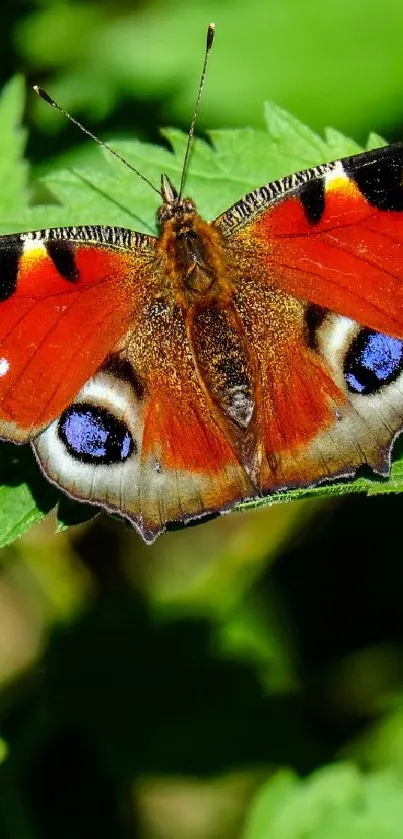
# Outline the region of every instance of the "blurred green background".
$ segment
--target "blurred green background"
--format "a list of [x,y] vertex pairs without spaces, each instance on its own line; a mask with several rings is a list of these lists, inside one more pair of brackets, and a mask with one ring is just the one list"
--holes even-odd
[[[52,515],[0,553],[0,839],[310,839],[397,839],[403,835],[403,566],[397,525],[402,503],[398,496],[296,502],[254,512],[232,514],[200,526],[168,534],[147,549],[127,525],[103,515],[56,535]],[[263,101],[270,98],[321,133],[328,124],[363,143],[372,129],[392,140],[403,135],[402,0],[320,2],[241,0],[60,2],[40,0],[2,5],[0,73],[4,82],[15,72],[41,84],[103,138],[137,137],[160,143],[159,126],[188,127],[201,64],[206,25],[214,19],[218,30],[200,113],[199,129],[263,124]],[[31,184],[44,172],[90,160],[95,151],[59,116],[28,94],[26,117]]]

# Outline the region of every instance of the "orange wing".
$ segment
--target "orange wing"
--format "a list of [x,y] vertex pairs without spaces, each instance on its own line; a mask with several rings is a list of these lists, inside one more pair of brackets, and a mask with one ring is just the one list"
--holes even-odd
[[403,331],[403,144],[396,144],[301,172],[263,187],[246,196],[216,221],[227,239],[231,257],[243,268],[247,265],[247,276],[252,276],[301,299],[346,316],[375,330],[402,338]]
[[310,169],[265,186],[246,196],[215,222],[226,239],[230,262],[241,279],[236,289],[236,305],[257,358],[260,394],[258,411],[263,452],[260,480],[264,490],[294,486],[311,485],[325,478],[353,474],[358,465],[366,462],[385,475],[389,470],[390,447],[403,422],[403,343],[403,287],[403,145],[395,145]]
[[0,436],[20,442],[33,438],[67,407],[88,378],[92,375],[127,329],[136,312],[136,288],[147,279],[152,280],[151,273],[145,274],[153,253],[153,238],[115,228],[83,227],[79,228],[59,228],[29,234],[1,237],[0,245]]
[[217,412],[197,373],[187,337],[186,318],[181,311],[172,307],[169,300],[154,300],[145,286],[139,291],[142,298],[135,320],[105,365],[87,382],[69,407],[33,442],[37,457],[47,477],[75,498],[99,505],[128,517],[147,541],[151,541],[164,530],[167,521],[184,521],[229,508],[236,501],[253,496],[254,488],[227,437]]

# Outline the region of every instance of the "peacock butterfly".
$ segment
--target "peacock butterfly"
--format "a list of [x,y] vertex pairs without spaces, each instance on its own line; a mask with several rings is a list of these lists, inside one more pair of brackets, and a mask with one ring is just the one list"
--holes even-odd
[[[352,476],[362,463],[384,476],[389,473],[391,446],[403,423],[403,143],[313,167],[255,189],[210,223],[199,217],[193,200],[183,197],[183,184],[195,120],[194,115],[179,191],[164,174],[161,179],[158,238],[119,227],[92,226],[62,227],[0,237],[0,436],[17,444],[30,441],[45,476],[69,495],[128,517],[145,540],[151,543],[169,522],[184,522],[232,507],[235,503],[287,488],[311,486],[331,478]],[[195,116],[214,33],[211,25]]]

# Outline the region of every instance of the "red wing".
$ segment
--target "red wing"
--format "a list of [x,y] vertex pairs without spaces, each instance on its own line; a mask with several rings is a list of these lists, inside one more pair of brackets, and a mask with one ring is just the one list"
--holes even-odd
[[235,205],[216,222],[227,237],[232,258],[248,263],[249,276],[255,276],[273,288],[279,288],[294,296],[351,318],[377,331],[403,338],[403,146],[399,144],[365,153],[300,173],[257,190]]
[[35,450],[45,474],[72,497],[98,504],[127,516],[136,526],[145,539],[151,541],[164,529],[167,521],[183,521],[228,507],[254,494],[254,488],[225,433],[219,412],[204,388],[194,364],[183,313],[168,300],[156,300],[146,287],[141,304],[136,311],[136,318],[114,354],[110,355],[106,365],[89,380],[68,409],[35,440]]
[[[18,441],[24,441],[34,436],[62,412],[126,331],[136,309],[136,291],[145,267],[149,264],[152,253],[152,240],[122,230],[92,227],[61,229],[35,234],[12,235],[0,238],[0,436]],[[141,244],[138,249],[130,249],[131,237],[136,237],[134,244]]]

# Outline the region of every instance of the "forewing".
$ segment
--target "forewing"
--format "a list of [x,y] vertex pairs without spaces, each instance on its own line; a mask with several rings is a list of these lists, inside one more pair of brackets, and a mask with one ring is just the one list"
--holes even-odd
[[138,287],[145,282],[151,283],[152,273],[153,239],[118,228],[83,227],[79,228],[61,228],[0,237],[0,437],[20,442],[31,439],[62,412],[102,362],[127,329],[136,313]]
[[272,288],[279,288],[298,298],[346,316],[375,330],[403,338],[403,144],[396,144],[305,171],[265,186],[248,195],[215,222],[228,240],[229,254],[245,275],[259,278]]

